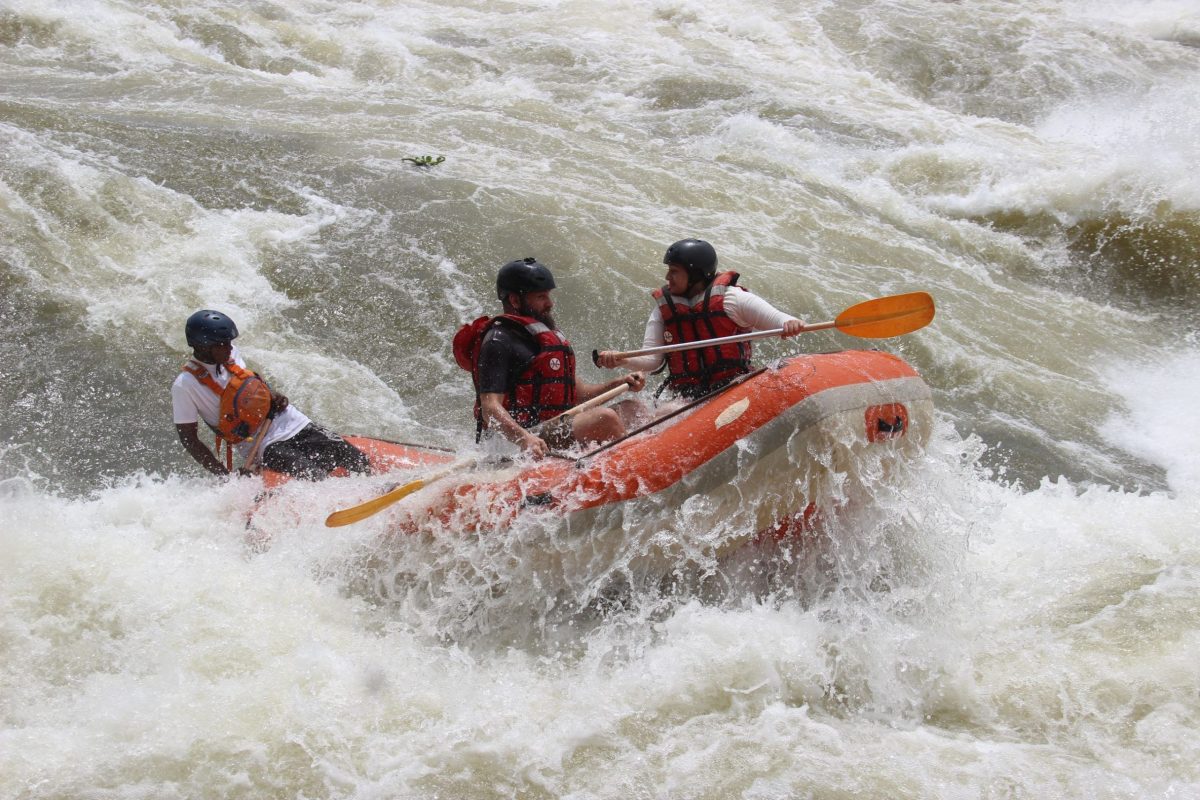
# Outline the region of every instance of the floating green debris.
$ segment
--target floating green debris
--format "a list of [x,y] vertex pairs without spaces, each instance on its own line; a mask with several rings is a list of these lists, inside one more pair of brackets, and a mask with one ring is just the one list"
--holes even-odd
[[428,155],[413,157],[404,157],[400,160],[410,162],[419,167],[430,167],[438,165],[445,161],[445,156],[440,155],[436,157]]

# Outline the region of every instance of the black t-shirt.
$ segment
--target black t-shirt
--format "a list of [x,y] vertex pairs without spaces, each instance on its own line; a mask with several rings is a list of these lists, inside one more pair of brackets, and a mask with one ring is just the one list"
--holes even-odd
[[478,360],[478,390],[480,394],[495,393],[507,394],[515,384],[516,379],[528,366],[539,351],[538,344],[523,332],[519,332],[504,323],[494,323],[483,338]]

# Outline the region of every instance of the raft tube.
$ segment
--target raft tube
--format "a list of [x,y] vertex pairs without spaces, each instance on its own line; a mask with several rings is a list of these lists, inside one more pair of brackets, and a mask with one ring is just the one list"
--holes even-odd
[[[467,471],[435,481],[379,514],[396,534],[442,529],[478,534],[513,525],[523,516],[551,516],[568,530],[590,531],[622,525],[626,519],[659,519],[688,504],[710,522],[692,515],[691,524],[740,525],[745,534],[779,538],[799,534],[823,501],[845,499],[848,473],[868,482],[885,478],[892,461],[911,459],[927,443],[933,411],[930,389],[913,368],[896,356],[878,351],[845,351],[793,357],[743,378],[683,412],[617,442],[566,457],[555,455],[533,463],[520,459],[503,468]],[[454,452],[349,435],[347,439],[366,452],[376,471],[408,470],[415,479],[422,469],[448,464],[458,456]],[[266,486],[277,486],[288,477],[265,471]],[[861,462],[872,464],[862,475]]]

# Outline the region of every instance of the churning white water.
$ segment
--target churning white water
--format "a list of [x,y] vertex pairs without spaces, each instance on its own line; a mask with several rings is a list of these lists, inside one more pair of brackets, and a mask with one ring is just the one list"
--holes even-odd
[[[1200,372],[1200,101],[1200,7],[1193,2],[825,2],[630,0],[620,2],[60,2],[0,0],[0,732],[0,798],[630,798],[1200,798],[1200,438],[1193,419]],[[871,499],[804,543],[715,558],[715,544],[745,531],[698,527],[706,497],[617,524],[621,539],[534,520],[481,538],[443,529],[387,539],[386,517],[334,530],[323,517],[383,484],[378,477],[292,486],[247,529],[259,483],[203,476],[175,441],[167,389],[185,355],[182,322],[196,308],[221,308],[238,321],[242,352],[311,417],[339,430],[462,449],[473,440],[470,378],[454,364],[448,341],[458,324],[494,308],[493,274],[504,261],[533,254],[556,270],[556,315],[580,351],[638,346],[667,243],[691,234],[707,238],[755,292],[813,322],[867,298],[920,289],[934,295],[939,314],[927,329],[874,344],[904,357],[931,385],[939,415],[927,451],[884,480],[871,462],[853,467]],[[757,360],[872,344],[827,331],[758,348]]]

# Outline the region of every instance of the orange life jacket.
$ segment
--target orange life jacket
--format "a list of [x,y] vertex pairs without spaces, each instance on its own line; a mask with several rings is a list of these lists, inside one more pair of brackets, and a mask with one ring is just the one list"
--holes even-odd
[[253,372],[239,366],[231,360],[222,366],[230,372],[231,379],[223,389],[204,367],[193,359],[182,367],[183,371],[190,373],[202,384],[215,393],[220,399],[218,423],[214,431],[220,439],[231,445],[251,438],[269,414],[271,405],[271,392],[263,379]]
[[[700,341],[748,332],[747,328],[739,328],[724,312],[725,294],[731,289],[745,290],[735,285],[740,274],[728,270],[717,275],[703,294],[689,299],[691,307],[674,303],[667,285],[651,293],[657,301],[664,325],[664,343],[671,344]],[[674,391],[685,396],[698,396],[734,377],[751,371],[751,343],[747,341],[678,351],[666,355],[669,374],[666,385]]]
[[522,332],[534,340],[538,348],[537,354],[517,377],[504,398],[503,405],[517,423],[526,428],[553,417],[575,406],[575,355],[568,341],[561,333],[530,317],[504,313],[495,317],[481,317],[461,327],[453,339],[453,351],[459,367],[471,372],[476,391],[475,415],[479,432],[485,427],[479,396],[479,378],[478,360],[485,333],[494,326],[507,325]]

